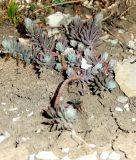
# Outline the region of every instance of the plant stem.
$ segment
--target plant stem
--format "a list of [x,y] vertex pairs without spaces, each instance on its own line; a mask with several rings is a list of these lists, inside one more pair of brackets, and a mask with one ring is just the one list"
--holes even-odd
[[81,80],[81,75],[77,76],[71,77],[65,80],[60,87],[57,95],[55,100],[54,107],[57,108],[61,105],[60,104],[61,98],[63,94],[64,88],[66,85],[67,84],[73,81],[78,80],[78,81]]

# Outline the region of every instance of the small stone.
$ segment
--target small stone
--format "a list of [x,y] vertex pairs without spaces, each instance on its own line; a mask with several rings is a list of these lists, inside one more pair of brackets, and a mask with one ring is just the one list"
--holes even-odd
[[19,117],[15,117],[17,118],[13,118],[12,121],[15,122],[21,118]]
[[81,68],[86,70],[91,67],[93,66],[89,64],[88,65],[86,59],[84,58],[82,58],[81,63]]
[[66,156],[61,159],[62,160],[72,160],[67,156]]
[[118,33],[122,34],[126,31],[124,29],[120,29],[119,28]]
[[64,153],[69,153],[69,149],[70,150],[67,146],[67,148],[63,148],[62,151]]
[[129,49],[129,53],[133,54],[134,52],[134,50],[133,49]]
[[107,160],[109,156],[110,152],[109,151],[105,151],[101,153],[100,158],[103,160]]
[[23,142],[24,140],[24,142],[30,139],[28,138],[30,137],[23,137],[21,138]]
[[60,12],[57,12],[53,14],[48,16],[47,19],[47,25],[48,23],[50,27],[60,27],[60,26],[65,24],[70,17],[70,15],[68,14],[64,14]]
[[6,105],[6,103],[4,102],[0,103],[3,105]]
[[124,110],[120,107],[116,107],[115,110],[119,112],[122,112]]
[[59,158],[51,151],[42,151],[38,152],[38,154],[36,156],[37,159],[44,160],[59,160]]
[[1,143],[5,140],[10,137],[10,135],[6,130],[4,133],[0,133],[0,143]]
[[16,107],[14,108],[10,108],[9,111],[15,111],[19,109]]
[[115,79],[116,81],[119,85],[121,89],[126,95],[126,96],[131,97],[136,97],[136,82],[135,84],[136,80],[136,62],[135,64],[136,57],[132,57],[134,58],[130,58],[126,60],[123,62],[117,62],[117,65],[115,71]]
[[127,110],[125,111],[130,111],[129,104],[128,103],[124,105],[124,108]]
[[30,117],[34,114],[33,111],[26,116],[29,117]]
[[121,159],[121,155],[113,151],[109,156],[109,160],[120,160]]
[[136,42],[132,40],[131,39],[128,43],[128,47],[130,47],[132,49],[136,50]]
[[118,42],[118,39],[113,40],[109,41],[111,42],[112,46],[116,46]]
[[132,122],[136,122],[136,118],[133,118],[132,116]]
[[88,146],[91,148],[95,148],[97,146],[94,144],[89,144]]
[[117,101],[121,103],[126,103],[128,101],[128,97],[124,96],[118,96]]
[[28,156],[28,160],[35,160],[35,154],[32,154]]
[[0,135],[0,143],[1,143],[6,139],[5,136],[6,135]]

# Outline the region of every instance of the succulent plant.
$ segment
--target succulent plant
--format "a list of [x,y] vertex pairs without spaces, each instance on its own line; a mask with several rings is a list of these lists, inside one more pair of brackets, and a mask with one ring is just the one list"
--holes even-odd
[[33,60],[33,58],[32,49],[22,45],[19,41],[12,39],[10,39],[4,38],[2,42],[2,46],[3,46],[4,50],[3,52],[8,53],[13,57],[15,58],[19,58],[20,59],[26,63],[30,64]]
[[116,61],[109,58],[108,53],[97,55],[95,51],[100,43],[99,37],[101,33],[101,28],[103,17],[102,13],[100,13],[90,20],[86,21],[81,20],[79,16],[76,16],[74,20],[70,23],[68,27],[69,34],[67,37],[63,37],[55,42],[53,38],[49,38],[46,32],[33,21],[29,18],[25,18],[25,27],[32,44],[32,48],[28,48],[23,46],[22,44],[15,40],[9,39],[4,39],[2,43],[5,52],[10,54],[16,58],[18,57],[22,60],[28,63],[34,63],[40,73],[44,67],[54,68],[56,70],[66,74],[67,76],[65,80],[61,84],[53,106],[51,106],[44,110],[44,113],[49,117],[48,122],[53,128],[51,129],[72,129],[72,125],[77,119],[77,114],[78,108],[71,104],[66,106],[63,103],[63,91],[65,86],[69,83],[73,81],[79,81],[86,82],[90,89],[92,94],[96,94],[100,95],[102,91],[108,90],[111,91],[117,87],[117,85],[114,79],[114,70],[116,63]]
[[69,105],[65,107],[62,105],[59,109],[59,110],[54,109],[56,108],[48,107],[48,108],[44,110],[44,114],[45,112],[49,118],[48,117],[47,122],[50,126],[51,124],[51,130],[71,130],[72,128],[72,124],[77,121],[77,110],[71,105]]
[[68,35],[71,40],[75,40],[76,41],[81,42],[85,45],[91,48],[92,49],[93,49],[99,45],[99,38],[101,31],[101,23],[103,19],[103,15],[104,14],[100,13],[98,14],[93,18],[88,21],[83,22],[80,18],[79,16],[76,16],[74,20],[70,23],[68,27],[69,33],[69,35]]
[[56,63],[55,68],[57,71],[61,71],[62,69],[63,68],[61,63]]

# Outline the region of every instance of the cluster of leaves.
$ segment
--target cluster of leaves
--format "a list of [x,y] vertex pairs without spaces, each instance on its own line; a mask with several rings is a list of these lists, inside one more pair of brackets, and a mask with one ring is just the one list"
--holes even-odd
[[34,63],[36,68],[40,72],[42,72],[43,67],[47,67],[56,69],[58,71],[62,71],[67,75],[67,79],[63,82],[61,86],[55,101],[54,106],[49,107],[43,111],[50,117],[49,124],[53,125],[53,129],[70,129],[72,124],[77,118],[77,114],[76,109],[73,105],[69,105],[65,106],[63,103],[63,90],[65,85],[71,81],[76,80],[87,83],[91,90],[92,94],[100,94],[104,90],[108,90],[112,91],[117,86],[114,80],[114,69],[116,61],[109,58],[106,52],[102,54],[98,55],[96,54],[96,50],[100,43],[99,37],[101,33],[101,25],[103,18],[102,13],[99,13],[92,19],[88,21],[84,21],[80,19],[77,15],[74,20],[69,24],[68,29],[69,33],[64,37],[60,39],[55,41],[52,37],[50,39],[46,32],[35,23],[35,22],[28,18],[25,18],[25,27],[32,44],[32,49],[25,48],[17,41],[10,39],[4,39],[2,44],[6,52],[10,53],[14,57],[19,57],[27,63]]

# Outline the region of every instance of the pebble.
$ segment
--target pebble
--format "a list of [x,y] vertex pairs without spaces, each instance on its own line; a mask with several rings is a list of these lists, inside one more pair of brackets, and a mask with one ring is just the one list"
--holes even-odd
[[26,116],[29,117],[30,117],[34,114],[33,111]]
[[118,39],[113,40],[109,41],[111,42],[112,46],[116,46],[118,42]]
[[124,108],[127,110],[125,111],[130,111],[129,104],[128,103],[124,105]]
[[132,117],[132,122],[136,122],[136,118]]
[[0,103],[3,105],[6,105],[6,103],[4,102]]
[[126,103],[128,101],[128,97],[124,96],[118,96],[117,99],[118,102],[122,103]]
[[41,151],[36,154],[36,158],[42,160],[59,160],[59,158],[51,151]]
[[113,151],[109,156],[109,160],[120,160],[121,159],[121,155]]
[[72,160],[67,156],[66,156],[61,159],[62,160]]
[[10,108],[9,111],[14,111],[18,110],[17,106],[16,108]]
[[120,107],[116,107],[115,110],[119,112],[122,112],[124,110]]
[[35,160],[35,154],[32,154],[28,156],[28,160]]
[[21,138],[23,142],[24,140],[24,142],[30,139],[29,137],[22,137],[23,138]]
[[68,154],[70,149],[67,147],[68,148],[63,148],[62,151],[63,153],[67,153]]
[[120,29],[119,28],[118,33],[122,34],[126,32],[125,31],[124,29]]
[[6,130],[4,133],[0,133],[0,143],[1,143],[5,140],[10,137],[10,135]]
[[130,47],[132,49],[136,50],[136,42],[132,40],[131,39],[128,43],[128,47]]
[[88,146],[91,148],[95,148],[97,146],[94,144],[89,144]]
[[15,117],[17,118],[13,118],[12,121],[15,122],[21,118],[19,117]]
[[100,158],[103,160],[107,160],[110,154],[110,152],[109,151],[105,151],[101,153]]
[[50,27],[60,27],[62,25],[66,24],[66,23],[70,17],[70,15],[68,14],[64,14],[61,12],[57,12],[53,14],[48,16],[47,19],[47,25],[48,23]]
[[81,63],[81,68],[86,70],[91,67],[93,66],[89,64],[88,64],[85,58],[82,58]]

